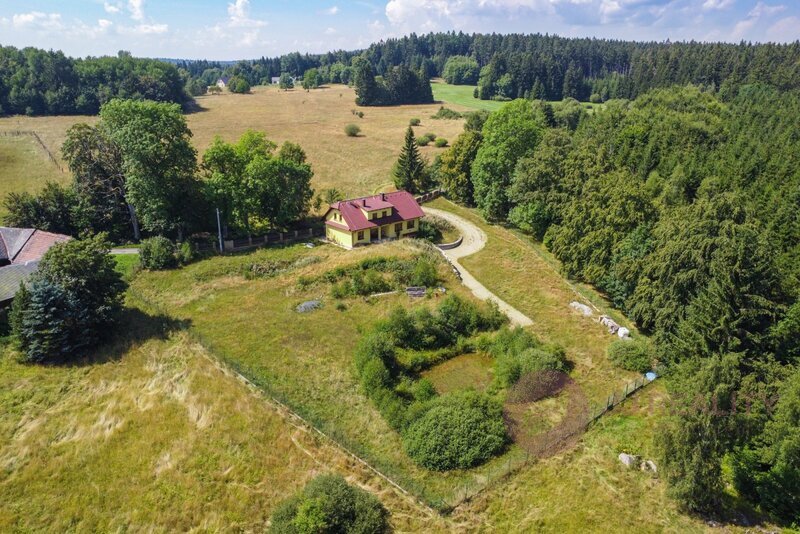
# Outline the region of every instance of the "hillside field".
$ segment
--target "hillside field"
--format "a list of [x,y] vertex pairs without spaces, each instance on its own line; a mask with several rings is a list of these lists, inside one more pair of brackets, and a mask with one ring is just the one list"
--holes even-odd
[[[306,92],[301,89],[282,91],[275,87],[255,87],[251,94],[239,95],[226,92],[219,95],[206,95],[196,98],[201,110],[186,115],[200,158],[217,134],[227,141],[235,141],[245,130],[252,129],[266,132],[269,139],[279,144],[287,140],[300,144],[306,152],[315,174],[312,185],[318,191],[334,186],[349,197],[368,194],[392,182],[391,171],[400,149],[410,118],[421,118],[421,125],[414,128],[417,135],[431,132],[452,142],[462,130],[462,120],[430,120],[440,104],[357,108],[354,89],[341,85],[332,85]],[[16,131],[37,132],[53,154],[60,158],[60,149],[69,126],[81,122],[94,123],[98,118],[84,116],[31,117],[16,116],[0,118],[0,158],[13,157],[14,165],[0,165],[0,199],[11,191],[27,190],[35,191],[47,180],[67,182],[70,175],[62,173],[48,160],[45,152],[24,140],[25,146],[21,148],[19,139],[2,136],[4,132]],[[353,138],[345,136],[344,127],[351,122],[361,127],[361,136]],[[421,153],[430,160],[446,149],[430,146],[421,148]],[[353,114],[353,110],[364,112],[363,119]]]

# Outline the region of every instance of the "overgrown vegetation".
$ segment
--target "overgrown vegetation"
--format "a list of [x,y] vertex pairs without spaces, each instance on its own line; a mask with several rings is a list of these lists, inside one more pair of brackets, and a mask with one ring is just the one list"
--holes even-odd
[[[469,468],[484,462],[502,451],[507,442],[500,403],[486,394],[474,393],[437,396],[429,382],[423,380],[409,388],[412,370],[398,359],[398,350],[427,351],[454,346],[461,340],[480,332],[498,328],[508,320],[495,306],[481,309],[472,303],[452,295],[445,298],[434,312],[425,307],[416,308],[411,314],[403,308],[394,308],[386,320],[378,322],[372,331],[361,340],[355,354],[355,363],[364,391],[373,401],[389,425],[402,435],[404,448],[412,459],[428,469],[443,471],[458,468]],[[418,372],[425,367],[416,366],[412,372]]]
[[608,346],[608,357],[614,364],[624,369],[641,373],[647,372],[653,370],[654,354],[651,344],[647,340],[640,338],[634,339],[624,339],[616,341]]
[[326,533],[368,533],[381,534],[389,531],[388,512],[376,497],[359,488],[350,485],[339,475],[320,475],[309,482],[299,494],[286,500],[278,506],[271,518],[270,532],[277,534]]
[[542,343],[534,335],[518,327],[513,329],[501,329],[492,339],[482,339],[477,348],[487,351],[495,360],[495,381],[501,387],[510,387],[518,381],[524,374],[540,371],[550,370],[564,372],[568,372],[570,368],[563,349],[556,345]]

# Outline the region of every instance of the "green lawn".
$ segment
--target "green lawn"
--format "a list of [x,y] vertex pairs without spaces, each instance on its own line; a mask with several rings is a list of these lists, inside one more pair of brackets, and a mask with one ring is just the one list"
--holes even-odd
[[440,364],[423,373],[423,377],[431,381],[438,393],[442,394],[457,390],[471,389],[484,390],[491,384],[494,374],[494,360],[488,355],[481,353],[460,355]]
[[[8,192],[38,192],[48,181],[63,182],[69,180],[69,174],[61,172],[48,158],[45,152],[32,137],[25,135],[20,136],[0,135],[0,202],[4,199]],[[0,215],[6,214],[6,210],[4,205],[0,203]]]
[[432,81],[432,87],[434,99],[438,102],[442,102],[462,106],[467,108],[494,111],[503,106],[507,102],[488,100],[481,100],[473,97],[473,92],[476,86],[458,85],[450,85],[440,80]]
[[[473,97],[475,86],[459,85],[450,85],[441,80],[432,80],[432,87],[434,99],[438,102],[462,106],[467,108],[494,111],[501,108],[506,102],[502,101],[486,100],[477,99]],[[590,114],[598,109],[601,109],[604,104],[601,103],[595,104],[587,102],[581,102]]]

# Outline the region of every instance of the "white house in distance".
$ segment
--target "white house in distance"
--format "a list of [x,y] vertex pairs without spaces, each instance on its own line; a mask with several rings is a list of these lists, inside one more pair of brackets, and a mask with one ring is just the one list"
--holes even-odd
[[222,88],[220,89],[225,89],[227,86],[229,82],[230,77],[222,77],[217,80],[216,85],[216,86]]

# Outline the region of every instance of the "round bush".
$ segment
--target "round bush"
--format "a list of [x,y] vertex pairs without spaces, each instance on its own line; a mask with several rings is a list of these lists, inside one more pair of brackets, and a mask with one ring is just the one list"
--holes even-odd
[[426,136],[421,136],[416,138],[416,142],[418,146],[426,146],[430,143],[430,139]]
[[345,126],[344,130],[347,136],[352,137],[356,137],[360,135],[361,130],[359,126],[351,123]]
[[461,392],[440,397],[430,402],[430,407],[418,418],[409,425],[403,436],[403,445],[410,457],[419,464],[429,469],[443,471],[458,468],[469,468],[483,463],[502,451],[506,445],[507,437],[500,404],[484,394],[473,392]]
[[648,342],[641,339],[632,339],[622,340],[614,341],[608,348],[607,353],[609,358],[615,365],[627,370],[644,373],[652,369],[653,359],[653,352]]
[[412,118],[411,120],[410,118],[409,125],[412,126],[417,126],[421,124],[421,120],[418,118]]
[[310,481],[301,493],[281,503],[272,514],[270,532],[281,533],[342,532],[374,533],[379,534],[389,531],[388,512],[376,497],[359,488],[350,485],[339,475],[321,475]]
[[447,139],[440,137],[439,137],[435,139],[434,144],[435,146],[439,148],[445,147],[449,144],[448,143]]
[[427,138],[429,142],[433,142],[436,138],[437,137],[434,133],[428,132],[423,136]]
[[175,252],[175,246],[168,238],[161,236],[156,236],[142,241],[139,251],[139,257],[141,266],[146,269],[153,270],[159,270],[171,268],[177,266],[177,258]]

